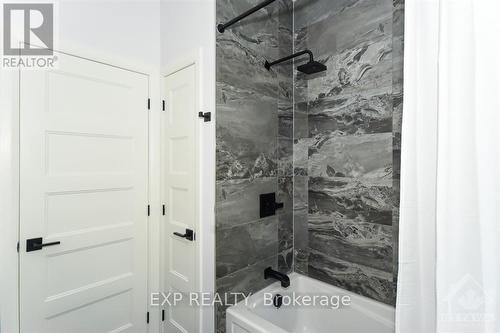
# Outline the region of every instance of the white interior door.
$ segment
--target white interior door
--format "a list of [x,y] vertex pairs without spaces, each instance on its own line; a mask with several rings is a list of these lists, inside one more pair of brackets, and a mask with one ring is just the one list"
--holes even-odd
[[[148,113],[147,108],[148,76],[61,53],[57,53],[59,69],[47,71],[23,71],[20,76],[20,333],[53,333],[146,332],[147,288]],[[45,243],[60,242],[40,249],[38,237]],[[34,239],[33,251],[28,252],[28,239]]]
[[[197,132],[199,119],[197,110],[198,106],[197,78],[195,65],[191,65],[164,78],[164,93],[166,104],[166,109],[163,113],[162,140],[162,180],[163,198],[165,205],[165,215],[163,220],[164,240],[165,247],[163,252],[164,288],[164,292],[181,292],[186,296],[190,292],[196,292],[198,284],[197,259],[197,244],[196,235],[198,215],[197,193],[198,189],[198,169]],[[191,306],[186,302],[182,302],[174,306],[165,306],[164,332],[196,332],[198,325],[198,308]],[[192,230],[193,237],[189,237]],[[184,296],[184,301],[189,299]]]

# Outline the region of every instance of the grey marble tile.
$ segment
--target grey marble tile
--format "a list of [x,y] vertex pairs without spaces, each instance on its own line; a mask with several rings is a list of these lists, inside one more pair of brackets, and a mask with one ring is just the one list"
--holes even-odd
[[279,252],[282,252],[292,247],[293,247],[294,232],[293,227],[293,213],[280,213],[277,218],[278,218],[278,225],[279,227],[277,239],[279,244],[278,248]]
[[299,211],[303,210],[307,210],[308,204],[308,194],[309,180],[307,176],[295,176],[294,179],[294,185],[293,183],[294,189],[293,195],[294,201],[294,210]]
[[[302,107],[296,104],[301,103],[307,106],[308,98],[308,82],[300,72],[294,70],[294,81],[293,86],[294,100],[296,105],[296,109],[299,110],[306,111],[308,107]],[[301,51],[303,49],[297,49]],[[296,49],[294,52],[298,52]]]
[[392,272],[393,268],[393,233],[392,226],[361,222],[333,220],[327,215],[318,213],[314,214],[310,214],[308,218],[309,223],[308,227],[309,237],[308,247],[326,255],[388,272]]
[[[279,20],[279,48],[277,58],[283,58],[293,53],[293,17],[290,9],[282,7],[288,7],[289,3],[281,6]],[[277,73],[280,87],[280,93],[279,97],[290,102],[293,100],[293,61],[282,63],[273,67],[273,70]],[[267,59],[270,61],[275,59]]]
[[294,187],[293,189],[294,182],[293,178],[290,174],[290,176],[278,177],[278,186],[277,201],[284,204],[284,208],[277,211],[279,216],[281,214],[291,214],[293,211],[293,193]]
[[392,88],[393,94],[402,94],[403,88],[404,63],[404,39],[403,35],[398,37],[393,37],[393,55],[392,60],[393,58],[392,78],[393,84]]
[[[217,81],[217,192],[216,212],[217,238],[217,291],[223,291],[254,292],[269,284],[263,278],[263,269],[268,266],[277,267],[279,254],[281,265],[294,264],[288,244],[293,244],[292,186],[293,164],[293,68],[290,64],[267,71],[264,67],[265,60],[273,60],[284,54],[289,54],[293,48],[293,5],[290,0],[281,0],[242,20],[222,34],[217,33],[216,69]],[[262,0],[217,0],[217,22],[224,22],[258,4]],[[279,215],[259,220],[259,194],[277,192],[280,199],[287,202],[284,210]],[[217,332],[225,332],[225,307],[217,307]]]
[[[278,58],[283,58],[293,53],[293,43],[294,45],[292,29],[293,31],[293,18],[288,9],[280,9],[279,26],[279,43]],[[294,70],[292,61],[286,62],[273,67],[273,69],[277,74],[279,85],[279,95],[280,101],[286,101],[291,103],[293,100],[293,72]],[[277,59],[269,59],[269,61]]]
[[294,247],[296,251],[304,250],[308,248],[309,237],[308,222],[308,213],[306,209],[298,210],[294,211],[294,218],[293,222],[294,226]]
[[393,82],[394,110],[396,120],[394,123],[395,131],[400,132],[401,130],[402,105],[403,89],[404,61],[404,0],[394,0],[393,25],[393,73],[392,78]]
[[393,0],[394,9],[393,16],[393,150],[393,187],[395,202],[395,206],[393,209],[393,276],[395,285],[397,284],[398,276],[399,235],[399,222],[400,182],[401,156],[401,137],[403,109],[404,61],[404,0]]
[[293,268],[294,263],[293,256],[293,247],[288,248],[282,251],[278,254],[278,270],[283,273],[288,274],[293,272],[294,270],[294,266]]
[[395,206],[394,197],[392,190],[392,179],[383,181],[365,179],[365,180],[342,178],[314,177],[309,177],[309,204],[308,206],[310,215],[321,215],[332,221],[361,223],[361,222],[381,224],[390,226],[392,223],[392,211]]
[[294,170],[294,174],[297,176],[308,176],[308,156],[309,148],[313,140],[305,138],[305,139],[294,140],[293,162]]
[[403,92],[393,95],[393,149],[397,150],[401,150],[401,135],[402,127],[403,105]]
[[395,291],[392,273],[385,272],[328,256],[310,249],[308,260],[308,272],[309,276],[314,278],[371,298],[390,305],[395,305]]
[[279,69],[277,77],[278,83],[278,95],[279,103],[288,104],[288,105],[292,104],[293,98],[293,85],[292,74],[293,68],[290,66],[284,66]]
[[[308,82],[308,94],[309,98],[308,109],[310,134],[315,135],[322,132],[337,132],[344,135],[349,134],[376,133],[392,132],[392,60],[390,56],[392,39],[388,38],[376,44],[347,51],[348,54],[333,56],[326,63],[328,69],[325,76]],[[360,56],[359,61],[353,60]]]
[[279,247],[278,251],[281,253],[287,250],[293,246],[293,179],[292,175],[287,177],[279,177],[279,188],[277,197],[277,201],[284,204],[284,208],[277,211],[278,219],[278,237]]
[[395,37],[399,37],[404,35],[404,0],[393,0],[393,34]]
[[401,149],[401,133],[402,127],[403,105],[403,80],[404,68],[403,57],[404,57],[403,36],[399,37],[395,37],[393,40],[394,57],[393,58],[393,70],[392,74],[393,82],[393,123],[394,145],[394,149],[397,150]]
[[277,192],[278,188],[277,177],[267,177],[265,178],[245,179],[218,181],[216,185],[216,224],[217,228],[227,228],[232,227],[260,219],[259,200],[259,195],[266,193]]
[[309,250],[306,248],[294,248],[294,271],[304,275],[309,276],[308,272]]
[[[217,47],[217,81],[232,84],[238,83],[241,87],[269,96],[277,96],[276,74],[268,71],[264,68],[265,59],[277,57],[279,48],[278,39],[278,10],[276,6],[268,6],[250,17],[237,23],[222,34],[217,33],[216,37]],[[259,3],[253,0],[217,0],[217,22],[225,22]],[[249,76],[253,80],[248,80]]]
[[216,274],[217,278],[222,277],[267,258],[271,253],[278,253],[278,220],[277,216],[273,216],[267,218],[229,228],[218,228],[216,234]]
[[[296,70],[297,66],[303,58],[295,58],[293,61],[294,65],[293,76],[293,83],[294,101],[297,103],[301,102],[305,104],[308,100],[308,83],[307,76],[300,72]],[[294,45],[293,53],[296,53],[308,49],[307,40],[307,27],[299,30],[295,30],[295,34]],[[303,108],[302,111],[306,111]],[[297,109],[301,109],[300,107]]]
[[278,0],[276,3],[279,12],[279,16],[278,20],[279,20],[280,27],[287,27],[287,32],[284,32],[280,37],[282,37],[293,41],[293,37],[290,29],[293,29],[293,0]]
[[291,138],[281,137],[281,135],[278,139],[278,177],[293,176],[293,141]]
[[268,177],[277,175],[277,139],[278,129],[277,106],[276,98],[261,96],[253,92],[224,84],[218,84],[217,123],[216,129],[217,139],[216,145],[217,149],[217,180],[256,177]]
[[307,38],[308,45],[328,67],[326,74],[308,82],[309,111],[309,124],[312,135],[325,131],[345,134],[390,132],[392,127],[391,117],[392,113],[392,43],[392,3],[385,1],[359,1],[340,15],[326,19],[308,27],[309,32]]
[[[396,147],[393,151],[393,179],[399,181],[400,177],[401,169],[401,150]],[[393,189],[398,199],[399,197],[399,183],[397,187],[393,186]],[[399,200],[398,203],[399,205]]]
[[[295,28],[302,28],[311,25],[318,21],[324,20],[325,18],[337,16],[341,13],[356,5],[361,1],[357,0],[339,0],[335,1],[329,0],[301,0],[296,2],[294,7],[295,19]],[[375,2],[380,0],[370,0]]]
[[[265,96],[276,97],[278,93],[277,76],[274,71],[268,71],[264,66],[266,60],[275,58],[271,56],[257,55],[242,42],[234,39],[232,34],[229,33],[217,38],[217,83],[237,84],[245,89],[250,90]],[[247,80],[250,76],[253,80]]]
[[[390,304],[394,303],[397,274],[397,236],[399,225],[399,192],[403,75],[404,0],[303,0],[294,3],[290,0],[279,0],[274,4],[240,22],[224,34],[217,34],[217,225],[218,268],[217,290],[257,291],[268,284],[260,276],[265,266],[271,265],[283,271],[293,270]],[[319,75],[308,76],[294,70],[305,58],[267,70],[262,67],[265,62],[306,48],[312,49],[317,59],[328,66],[328,71]],[[258,219],[258,194],[277,191],[279,201],[285,202],[285,208],[269,219],[274,221],[275,236]],[[229,19],[256,4],[261,0],[217,0],[217,22]],[[218,332],[225,332],[225,308],[217,308]],[[260,261],[267,250],[272,257]],[[251,255],[242,259],[242,250]]]
[[392,179],[392,133],[380,133],[378,134],[343,136],[327,136],[318,135],[314,138],[314,142],[309,148],[309,157],[308,164],[310,176],[362,178],[371,179]]
[[294,107],[293,130],[293,136],[294,140],[299,140],[309,138],[309,131],[308,118],[307,109],[308,111],[307,101],[301,102],[296,101]]
[[[243,293],[247,295],[250,293],[254,293],[264,288],[274,281],[264,279],[264,269],[270,266],[277,270],[277,255],[268,258],[255,264],[216,280],[216,289],[220,296],[223,297],[225,293]],[[225,332],[225,315],[226,307],[222,306],[216,306],[216,312],[217,330],[220,332]]]
[[[304,50],[308,48],[308,44],[307,44],[309,33],[308,28],[309,30],[309,26],[297,27],[296,25],[294,28],[294,52],[298,52]],[[297,78],[295,78],[295,81],[297,81]],[[298,72],[295,73],[298,75]]]
[[293,118],[294,116],[292,103],[287,101],[278,103],[278,118],[279,122],[278,127],[278,133],[280,137],[284,137],[286,138],[293,139]]
[[397,284],[398,275],[398,271],[399,267],[398,266],[399,262],[398,258],[399,252],[399,215],[400,211],[398,207],[393,210],[393,223],[392,227],[393,233],[393,279],[395,284]]
[[294,123],[293,130],[294,139],[298,140],[299,139],[307,138],[309,137],[308,116],[306,113],[300,112],[294,112],[294,116],[293,123]]
[[[294,4],[295,50],[309,48],[315,53],[316,59],[326,64],[329,70],[318,76],[306,76],[295,72],[294,88],[295,100],[294,125],[294,165],[295,183],[300,183],[300,176],[310,176],[306,210],[300,205],[294,212],[294,264],[295,270],[367,296],[392,304],[395,296],[393,279],[397,272],[397,240],[398,216],[403,73],[403,34],[404,8],[402,0],[341,0],[333,2],[329,0],[303,0]],[[295,194],[302,186],[295,184]]]
[[[280,7],[279,3],[267,6],[259,11],[235,24],[224,33],[230,31],[237,34],[241,34],[245,33],[246,39],[252,40],[251,37],[263,32],[275,35],[278,22]],[[216,10],[217,22],[220,23],[226,22],[240,14],[257,5],[262,2],[259,0],[217,0],[216,5]]]
[[322,95],[310,103],[309,108],[308,119],[309,135],[314,136],[320,134],[325,134],[334,133],[340,135],[383,133],[392,131],[392,120],[393,104],[391,90],[392,89],[388,88],[373,95],[369,93],[351,94],[341,96],[337,95]]
[[[293,2],[290,0],[279,0],[276,4],[277,8],[278,6],[279,15],[278,19],[279,23],[278,39],[279,45],[279,58],[283,57],[292,53],[293,49]],[[288,75],[288,78],[292,84],[293,77]]]
[[[356,0],[351,6],[343,8],[342,12],[336,15],[321,18],[312,23],[307,26],[307,44],[309,48],[316,52],[318,56],[325,55],[341,54],[350,49],[356,48],[361,45],[368,46],[378,42],[388,37],[392,38],[393,5],[391,0]],[[296,29],[300,28],[296,23]]]

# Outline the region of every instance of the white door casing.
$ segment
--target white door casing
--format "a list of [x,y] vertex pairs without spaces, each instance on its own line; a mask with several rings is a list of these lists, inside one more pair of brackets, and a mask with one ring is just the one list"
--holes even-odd
[[[198,195],[199,182],[198,139],[198,122],[203,121],[198,118],[198,83],[196,65],[193,64],[164,77],[163,91],[166,107],[162,115],[162,199],[165,204],[165,215],[162,222],[163,236],[162,262],[163,278],[163,291],[167,293],[172,292],[184,293],[184,301],[174,306],[165,306],[165,318],[163,332],[198,332],[198,324],[199,308],[188,305],[188,293],[198,291],[198,282],[199,276],[198,267],[198,243],[196,239],[197,235],[199,214]],[[195,239],[191,241],[173,234],[184,234],[189,229],[195,233]]]
[[[58,69],[47,71],[23,71],[20,75],[20,326],[22,333],[49,333],[146,332],[147,288],[148,114],[147,109],[149,76],[58,52]],[[43,236],[43,243],[61,241],[59,245],[49,246],[37,251],[26,252],[26,240]]]

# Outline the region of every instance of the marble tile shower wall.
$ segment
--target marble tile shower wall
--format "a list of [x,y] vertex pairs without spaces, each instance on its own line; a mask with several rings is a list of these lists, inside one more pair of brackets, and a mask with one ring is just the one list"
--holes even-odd
[[[291,53],[293,46],[293,21],[291,0],[279,0],[232,27],[223,34],[217,34],[217,143],[216,250],[216,288],[219,293],[252,293],[264,287],[270,282],[263,279],[263,271],[268,265],[286,272],[292,270],[293,260],[293,163],[292,159],[293,149],[293,79],[291,66],[280,66],[268,72],[264,67],[265,60],[272,60]],[[225,22],[257,4],[262,0],[217,0],[217,22]],[[259,218],[259,194],[276,192],[279,200],[286,205],[277,215],[262,219]],[[217,333],[225,332],[225,307],[220,306],[216,310]]]
[[[292,0],[279,0],[221,34],[217,34],[217,139],[216,286],[218,292],[255,292],[268,284],[263,278],[263,268],[270,266],[288,272],[293,270],[389,304],[394,304],[397,273],[397,245],[399,193],[400,137],[402,109],[403,0],[298,0],[293,9]],[[282,57],[305,48],[313,50],[317,59],[328,65],[328,72],[306,77],[294,70],[291,64],[278,66],[269,72],[263,67],[264,61]],[[257,4],[261,0],[217,0],[217,21],[223,22]],[[259,193],[278,192],[278,200],[285,203],[285,208],[276,216],[259,219]],[[218,333],[225,332],[225,307],[216,310]]]
[[403,0],[300,0],[294,8],[296,50],[308,48],[314,52],[317,59],[328,66],[327,72],[312,76],[295,75],[294,144],[294,258],[296,271],[394,306],[397,274],[397,245],[399,194],[400,139],[402,111]]

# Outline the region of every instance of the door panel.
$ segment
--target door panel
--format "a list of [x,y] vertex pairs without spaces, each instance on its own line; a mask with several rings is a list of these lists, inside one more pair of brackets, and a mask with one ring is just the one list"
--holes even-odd
[[[147,233],[148,113],[145,107],[148,95],[148,76],[57,52],[59,68],[51,71],[23,71],[20,76],[20,279],[20,303],[21,333],[53,333],[146,332],[147,290]],[[26,239],[43,237],[43,243],[59,241],[61,244],[26,253]]]
[[[164,286],[166,292],[180,292],[187,296],[189,292],[196,292],[198,287],[197,256],[197,245],[196,238],[192,241],[174,235],[174,233],[184,234],[188,228],[196,233],[198,213],[197,190],[198,186],[197,131],[198,126],[196,76],[195,66],[192,65],[166,77],[164,83],[164,93],[167,107],[164,113],[162,131],[162,179],[163,199],[166,204],[166,214],[164,218],[164,242],[165,246],[163,267],[165,267]],[[197,332],[198,309],[184,303],[165,309],[166,316],[164,332]]]

